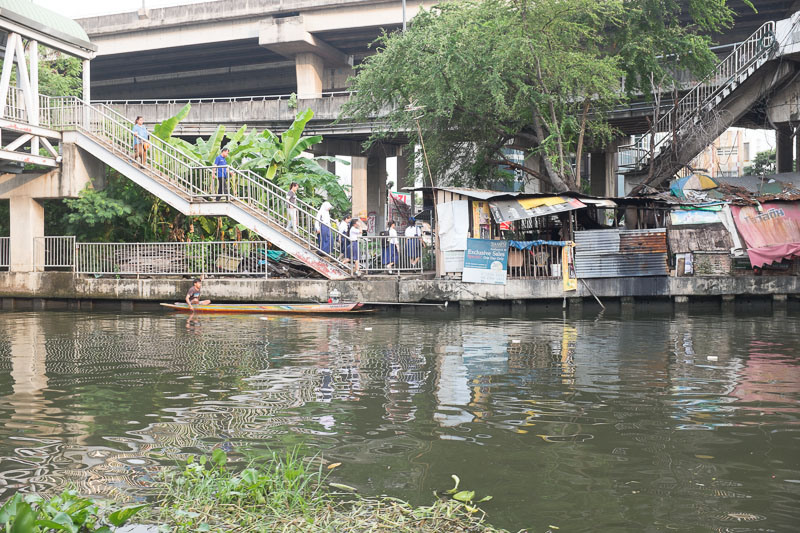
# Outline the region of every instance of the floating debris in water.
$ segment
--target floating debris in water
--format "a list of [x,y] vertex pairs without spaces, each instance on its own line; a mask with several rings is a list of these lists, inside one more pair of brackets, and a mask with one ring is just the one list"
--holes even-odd
[[718,357],[716,356],[707,356],[707,360],[712,361],[717,361],[718,359]]
[[520,344],[521,340],[517,339],[513,339],[512,342],[512,344]]
[[536,436],[541,438],[547,442],[581,442],[593,439],[594,435],[588,434],[578,433],[580,434],[566,435],[544,435],[540,434]]
[[364,330],[367,331],[372,331],[373,328],[371,327],[365,327]]

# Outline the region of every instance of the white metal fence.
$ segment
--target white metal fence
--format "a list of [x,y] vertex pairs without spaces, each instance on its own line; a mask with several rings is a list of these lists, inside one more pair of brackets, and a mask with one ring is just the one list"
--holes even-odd
[[8,268],[10,264],[10,256],[9,258],[10,250],[10,237],[0,237],[0,268]]
[[35,257],[43,260],[45,269],[74,269],[75,249],[76,242],[74,236],[46,236],[34,238],[34,249]]
[[[74,236],[47,236],[34,238],[34,251],[37,264],[43,266],[45,270],[71,270],[78,274],[97,275],[173,275],[268,276],[268,241],[165,242],[145,243],[79,243]],[[340,255],[339,259],[355,268],[356,258],[361,274],[396,273],[420,273],[433,267],[423,268],[430,250],[421,236],[408,237],[400,236],[395,238],[380,236],[360,237],[355,245],[341,234],[331,231],[331,251]],[[10,237],[0,237],[0,269],[9,267]]]
[[384,236],[369,236],[359,238],[357,247],[359,263],[359,270],[365,273],[422,273],[424,260],[428,250],[421,236],[413,236],[409,237],[403,236],[394,237]]
[[126,243],[76,243],[75,272],[79,274],[110,275],[204,275],[209,274],[235,276],[249,275],[263,277],[267,277],[267,241],[215,241],[211,242]]

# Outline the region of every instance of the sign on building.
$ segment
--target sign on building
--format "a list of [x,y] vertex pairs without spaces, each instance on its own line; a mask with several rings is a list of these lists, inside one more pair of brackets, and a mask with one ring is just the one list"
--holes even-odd
[[508,242],[503,240],[496,240],[476,239],[468,238],[467,247],[464,253],[464,264],[462,276],[462,281],[470,283],[501,284],[506,284],[508,255]]

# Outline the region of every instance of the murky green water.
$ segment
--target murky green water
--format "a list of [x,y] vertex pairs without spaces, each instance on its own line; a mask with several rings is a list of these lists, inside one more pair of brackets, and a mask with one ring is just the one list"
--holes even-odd
[[332,472],[336,481],[356,486],[365,494],[387,494],[427,504],[434,488],[449,488],[451,473],[460,475],[463,487],[495,496],[485,507],[495,525],[544,531],[552,524],[562,531],[797,531],[800,522],[800,312],[773,313],[769,307],[724,314],[714,307],[679,315],[640,307],[631,313],[561,317],[560,310],[511,316],[477,309],[472,316],[437,312],[387,313],[351,318],[323,318],[189,317],[165,313],[5,312],[0,318],[0,499],[18,491],[46,491],[74,483],[85,493],[146,497],[153,472],[187,453],[221,448],[255,452],[301,444],[343,465]]

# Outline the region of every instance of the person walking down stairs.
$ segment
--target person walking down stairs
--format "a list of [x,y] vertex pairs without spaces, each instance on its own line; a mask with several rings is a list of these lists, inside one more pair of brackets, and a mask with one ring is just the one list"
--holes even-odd
[[149,141],[149,134],[146,128],[143,124],[143,117],[138,115],[132,128],[133,135],[133,146],[135,157],[135,161],[139,163],[143,166],[147,164],[147,152],[150,146]]
[[229,195],[228,186],[228,181],[229,177],[228,168],[228,163],[227,158],[229,154],[228,148],[223,148],[220,154],[216,158],[214,162],[214,167],[216,171],[216,175],[218,182],[217,195]]

